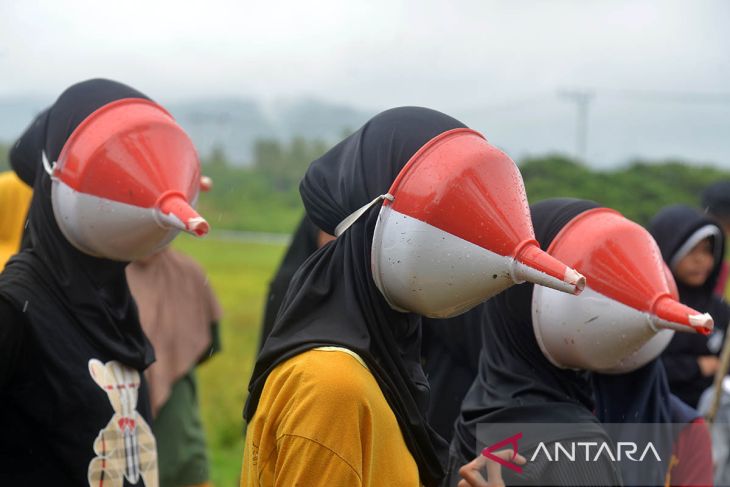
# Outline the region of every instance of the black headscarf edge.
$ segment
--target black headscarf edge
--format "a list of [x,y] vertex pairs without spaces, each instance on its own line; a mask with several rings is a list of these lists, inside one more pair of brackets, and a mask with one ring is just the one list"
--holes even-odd
[[49,160],[56,160],[68,138],[82,121],[99,108],[116,100],[128,98],[150,99],[131,87],[107,79],[94,79],[75,84],[63,92],[52,106],[39,115],[14,145],[10,154],[13,167],[22,179],[28,179],[34,190],[28,215],[27,231],[30,237],[24,239],[24,249],[9,261],[0,281],[0,292],[18,306],[22,294],[43,285],[66,309],[73,310],[74,319],[97,344],[119,360],[138,369],[145,369],[155,359],[152,347],[141,329],[135,303],[128,288],[124,270],[126,263],[92,257],[79,251],[68,242],[62,234],[54,216],[51,199],[51,178],[42,168],[41,154],[45,151]]

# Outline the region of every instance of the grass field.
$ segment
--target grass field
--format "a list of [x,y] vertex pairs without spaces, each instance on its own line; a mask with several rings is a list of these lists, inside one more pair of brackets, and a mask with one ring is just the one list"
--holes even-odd
[[246,390],[256,351],[263,308],[269,282],[285,250],[285,245],[250,243],[218,239],[213,235],[199,240],[182,234],[176,241],[175,247],[196,259],[206,269],[211,283],[222,305],[225,314],[221,324],[222,351],[198,369],[198,379],[202,414],[206,430],[211,461],[212,479],[216,487],[229,487],[238,485],[243,445],[243,431],[242,410],[246,394]]

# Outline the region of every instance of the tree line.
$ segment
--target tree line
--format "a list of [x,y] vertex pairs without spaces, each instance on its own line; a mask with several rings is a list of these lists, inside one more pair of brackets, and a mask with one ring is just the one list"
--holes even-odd
[[[230,163],[222,149],[216,148],[202,160],[203,173],[213,179],[214,187],[211,192],[201,195],[198,207],[214,228],[238,230],[287,233],[293,231],[303,211],[297,185],[310,162],[323,154],[330,147],[325,141],[298,137],[287,141],[263,138],[255,143],[251,163],[246,166],[235,166]],[[698,206],[700,191],[710,183],[722,179],[730,180],[730,171],[707,165],[695,165],[691,161],[669,160],[655,161],[635,160],[621,167],[605,170],[593,169],[569,157],[557,153],[523,159],[517,164],[521,170],[530,202],[534,202],[553,197],[573,197],[591,199],[615,209],[643,225],[663,206],[675,203],[683,203]],[[8,169],[8,144],[0,144],[0,170]]]

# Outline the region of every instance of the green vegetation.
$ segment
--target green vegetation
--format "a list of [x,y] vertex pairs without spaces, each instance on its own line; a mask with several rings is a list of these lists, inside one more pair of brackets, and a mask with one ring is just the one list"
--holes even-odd
[[[681,161],[634,161],[624,167],[608,170],[594,170],[560,154],[525,159],[519,163],[530,203],[553,197],[574,197],[592,199],[606,206],[616,209],[643,225],[663,206],[674,203],[698,204],[699,194],[703,187],[719,179],[730,179],[730,172],[711,166],[700,166]],[[215,186],[212,192],[201,196],[200,205],[201,212],[208,217],[214,228],[287,233],[294,230],[302,210],[298,189],[298,182],[310,161],[322,154],[326,148],[320,141],[308,142],[295,138],[290,144],[282,144],[275,141],[261,141],[256,144],[254,163],[251,168],[237,168],[226,163],[224,155],[217,150],[204,164],[203,172],[213,178]]]
[[[269,138],[256,141],[251,165],[244,167],[230,165],[221,149],[215,149],[203,161],[203,173],[213,179],[214,187],[211,192],[201,195],[198,207],[214,229],[223,229],[278,233],[289,233],[294,230],[303,211],[297,185],[310,162],[323,154],[328,148],[324,141],[295,138],[286,143]],[[606,206],[617,209],[627,216],[643,224],[663,206],[674,203],[698,204],[698,195],[703,187],[719,179],[730,179],[730,171],[707,165],[701,166],[678,160],[654,161],[634,161],[625,166],[608,170],[595,170],[561,154],[526,158],[519,163],[530,202],[553,197],[574,197],[592,199]],[[0,144],[0,171],[8,168],[7,155],[8,145]]]
[[5,144],[0,143],[0,172],[10,169],[8,158],[9,146]]
[[548,156],[524,160],[520,165],[530,203],[553,197],[573,197],[591,199],[622,212],[626,216],[642,224],[646,224],[651,217],[662,207],[674,203],[683,203],[698,206],[700,191],[709,184],[720,179],[730,179],[730,172],[709,166],[696,166],[678,161],[668,161],[656,162],[636,161],[624,168],[605,171],[595,171],[562,156]]
[[195,239],[184,234],[175,241],[175,247],[196,259],[205,269],[224,310],[224,315],[221,325],[222,351],[200,367],[198,371],[199,396],[211,459],[212,480],[216,487],[230,487],[238,484],[243,447],[243,430],[242,411],[247,392],[247,387],[258,345],[259,331],[268,284],[285,250],[284,245],[271,245],[244,243],[213,238]]
[[302,212],[301,200],[298,191],[298,183],[310,162],[324,153],[328,147],[321,141],[308,141],[301,138],[294,138],[289,144],[282,144],[274,140],[261,139],[255,143],[253,161],[250,167],[236,167],[229,164],[221,150],[215,150],[203,163],[203,173],[213,179],[214,187],[210,193],[201,195],[199,206],[200,213],[207,217],[214,228],[220,228],[253,231],[289,233],[296,227]]

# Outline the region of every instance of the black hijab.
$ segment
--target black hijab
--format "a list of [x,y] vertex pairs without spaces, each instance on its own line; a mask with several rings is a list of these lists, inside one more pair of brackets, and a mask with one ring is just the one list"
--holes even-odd
[[[593,406],[589,375],[585,372],[558,368],[549,362],[542,352],[534,335],[531,310],[533,284],[526,283],[509,288],[486,303],[486,317],[483,327],[483,341],[478,374],[463,402],[460,416],[456,423],[452,447],[466,459],[472,460],[477,440],[476,436],[477,424],[484,423],[534,422],[539,423],[592,423],[596,421],[592,414]],[[577,215],[600,206],[593,202],[573,199],[551,199],[530,206],[536,238],[545,250],[561,229]]]
[[428,421],[439,434],[448,441],[452,439],[454,423],[459,414],[462,402],[477,374],[482,343],[482,329],[486,307],[480,305],[461,315],[446,319],[422,318],[422,349],[421,353],[423,365],[431,390],[431,398],[428,409]]
[[[713,317],[717,325],[724,329],[730,318],[725,310],[713,305],[714,290],[721,271],[725,250],[725,244],[723,230],[715,220],[695,209],[685,205],[673,205],[664,208],[651,219],[648,228],[660,248],[664,261],[669,264],[685,242],[699,229],[707,225],[717,226],[717,235],[713,239],[713,250],[715,257],[714,266],[708,278],[702,286],[695,287],[689,286],[677,280],[676,284],[680,295],[680,301],[684,304],[702,312],[709,312]],[[722,314],[717,317],[713,312]]]
[[[13,147],[10,154],[12,166],[23,180],[32,185],[34,190],[28,218],[29,237],[22,251],[9,261],[0,278],[0,293],[19,309],[29,306],[49,307],[57,305],[71,311],[75,326],[80,327],[98,347],[116,359],[141,371],[154,361],[153,349],[141,329],[135,304],[128,288],[124,269],[127,263],[93,257],[79,251],[66,240],[59,228],[53,213],[51,198],[51,178],[42,168],[41,155],[44,150],[49,161],[56,161],[66,141],[78,125],[95,110],[113,101],[128,98],[148,98],[136,90],[114,81],[96,79],[79,83],[68,88],[51,107],[40,114]],[[37,299],[26,303],[25,296],[49,295],[54,297],[53,302]]]
[[[303,263],[293,278],[274,327],[257,360],[249,386],[250,393],[244,412],[246,421],[253,417],[268,374],[280,363],[291,357],[318,346],[331,345],[342,346],[359,354],[370,368],[396,417],[408,447],[418,466],[421,481],[428,485],[435,485],[444,476],[438,453],[447,445],[427,424],[425,417],[429,391],[420,363],[420,316],[392,311],[373,281],[370,262],[373,233],[380,207],[376,204],[339,237],[316,252]],[[415,107],[405,107],[384,111],[311,164],[299,188],[307,213],[317,227],[331,234],[342,220],[377,196],[385,194],[400,171],[413,154],[435,136],[452,129],[465,127],[459,121],[436,111]]]
[[[667,376],[663,363],[660,359],[655,359],[637,370],[624,374],[609,375],[594,373],[592,381],[596,404],[596,414],[601,423],[642,423],[645,433],[650,435],[662,461],[663,468],[647,468],[643,465],[632,465],[624,463],[623,478],[626,485],[663,485],[675,442],[681,431],[681,425],[689,423],[700,417],[699,413],[671,393]],[[637,438],[630,425],[625,431],[617,427],[612,428],[615,441],[625,441]]]
[[318,240],[319,230],[305,213],[293,236],[290,245],[276,274],[269,286],[269,293],[266,300],[264,319],[259,344],[259,351],[263,348],[264,343],[274,326],[275,320],[282,303],[290,282],[293,276],[303,262],[318,249]]
[[706,212],[719,218],[727,220],[730,216],[730,180],[724,180],[715,182],[707,187],[702,191],[701,198],[702,206]]
[[593,374],[593,385],[596,403],[596,414],[602,423],[670,423],[673,419],[669,401],[670,391],[666,373],[661,361],[657,359],[650,362],[637,370],[624,374]]
[[[422,363],[431,391],[427,416],[430,424],[443,439],[450,440],[453,432],[453,424],[459,412],[461,403],[477,372],[481,345],[481,323],[484,310],[483,306],[479,306],[461,315],[447,319],[422,318]],[[259,346],[260,351],[271,331],[292,277],[304,261],[318,249],[318,238],[319,230],[305,214],[292,238],[290,245],[269,287]]]

